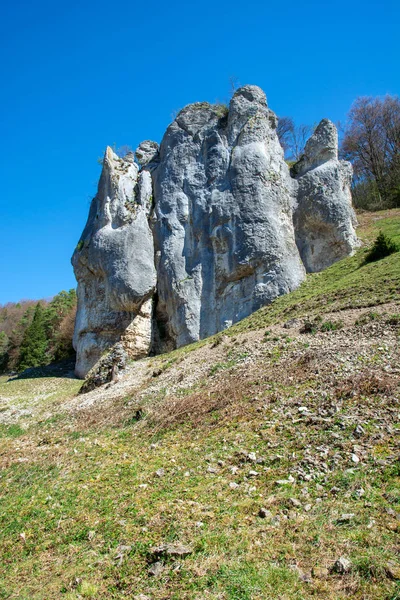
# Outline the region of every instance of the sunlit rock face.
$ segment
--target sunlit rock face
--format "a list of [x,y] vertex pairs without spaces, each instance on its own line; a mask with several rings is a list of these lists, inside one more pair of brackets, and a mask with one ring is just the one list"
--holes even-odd
[[156,285],[153,238],[148,221],[152,203],[152,189],[150,172],[146,171],[139,173],[131,155],[120,160],[109,147],[105,156],[97,195],[92,202],[87,223],[72,259],[75,273],[78,283],[78,306],[74,337],[74,346],[77,353],[76,374],[83,378],[104,352],[124,336],[130,355],[137,358],[147,355],[151,346],[152,334],[152,300]]
[[74,339],[77,356],[76,374],[83,378],[105,351],[120,342],[130,357],[137,358],[204,338],[228,327],[279,296],[293,290],[303,281],[306,271],[319,270],[353,251],[357,244],[350,193],[351,167],[337,159],[337,132],[329,121],[323,120],[306,146],[304,155],[295,166],[291,177],[276,133],[277,117],[268,107],[264,92],[256,86],[244,86],[234,94],[229,107],[199,103],[185,107],[168,128],[160,146],[148,140],[141,143],[135,153],[119,159],[108,147],[105,157],[98,192],[92,203],[87,224],[72,259],[78,283],[78,309]]
[[297,244],[301,258],[308,272],[321,271],[340,259],[353,253],[358,245],[358,241],[355,231],[356,219],[351,200],[352,165],[348,162],[338,160],[338,136],[335,124],[324,118],[306,144],[303,156],[292,168],[292,173],[298,182],[297,205],[294,214],[294,224]]
[[295,242],[292,218],[294,187],[276,132],[277,119],[267,106],[265,94],[256,86],[245,86],[237,91],[230,104],[229,111],[204,103],[190,105],[183,109],[168,129],[161,144],[159,164],[153,173],[154,193],[156,201],[154,230],[157,253],[158,297],[156,316],[166,324],[166,334],[175,346],[180,346],[218,332],[243,318],[280,295],[295,289],[304,278],[305,273]]

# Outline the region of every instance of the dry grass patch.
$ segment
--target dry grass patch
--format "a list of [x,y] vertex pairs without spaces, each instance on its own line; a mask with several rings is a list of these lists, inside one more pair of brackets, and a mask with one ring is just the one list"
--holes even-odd
[[399,389],[400,382],[398,376],[382,373],[378,375],[369,369],[353,377],[349,378],[339,384],[336,390],[336,396],[339,398],[348,398],[353,397],[382,395],[391,396]]

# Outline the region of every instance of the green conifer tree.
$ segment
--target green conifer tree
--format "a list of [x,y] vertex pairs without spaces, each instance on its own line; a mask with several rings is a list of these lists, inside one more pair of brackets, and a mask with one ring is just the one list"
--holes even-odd
[[18,366],[18,371],[22,371],[27,368],[42,366],[46,364],[47,362],[46,352],[48,343],[46,338],[44,310],[41,304],[39,302],[35,308],[33,318],[31,323],[26,330],[21,345]]
[[381,231],[380,231],[373,245],[368,252],[365,257],[365,262],[367,263],[376,261],[386,257],[393,253],[400,251],[400,246],[394,242],[391,238],[386,235]]

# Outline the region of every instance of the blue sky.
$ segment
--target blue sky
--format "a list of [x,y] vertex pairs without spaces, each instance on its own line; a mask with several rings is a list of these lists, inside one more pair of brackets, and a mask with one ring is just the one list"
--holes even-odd
[[343,121],[354,98],[360,95],[400,94],[400,3],[394,0],[370,1],[366,0],[258,2],[251,1],[153,2],[58,1],[14,2],[3,0],[0,19],[1,79],[0,110],[1,170],[0,237],[2,248],[0,266],[0,303],[22,299],[48,297],[76,285],[69,260],[83,227],[100,172],[97,161],[107,144],[137,146],[142,139],[160,140],[175,111],[193,101],[224,101],[230,97],[230,78],[263,87],[270,107],[279,115],[291,115],[297,123],[315,123],[324,117]]

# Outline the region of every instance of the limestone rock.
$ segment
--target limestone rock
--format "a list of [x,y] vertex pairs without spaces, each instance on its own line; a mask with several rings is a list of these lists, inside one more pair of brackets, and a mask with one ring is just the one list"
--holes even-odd
[[329,120],[323,119],[305,146],[304,154],[291,170],[298,182],[297,205],[294,215],[294,224],[297,245],[303,262],[308,272],[315,272],[323,270],[339,260],[353,253],[359,244],[354,228],[356,224],[356,218],[352,207],[350,187],[352,176],[352,166],[347,162],[338,160],[337,128]]
[[159,577],[163,572],[165,568],[162,562],[158,561],[149,566],[148,575],[152,577]]
[[391,560],[387,562],[386,566],[386,570],[387,576],[394,580],[400,580],[400,564],[395,562],[394,560]]
[[112,349],[99,359],[99,360],[87,374],[86,379],[79,392],[81,394],[87,393],[98,387],[110,382],[119,380],[118,379],[119,372],[126,367],[127,357],[124,347],[121,343],[116,343]]
[[159,150],[159,145],[155,142],[150,140],[146,140],[141,142],[135,152],[135,156],[140,166],[144,167],[148,165],[151,161],[155,160],[158,156]]
[[[128,357],[137,358],[187,344],[223,330],[280,296],[296,289],[305,277],[305,271],[318,271],[354,251],[357,241],[354,229],[355,220],[350,197],[351,165],[338,159],[337,128],[329,121],[324,119],[306,144],[304,155],[294,167],[291,178],[276,132],[278,118],[268,107],[265,93],[256,86],[247,85],[236,91],[228,107],[201,102],[186,106],[167,129],[161,144],[148,140],[141,143],[135,152],[120,158],[107,147],[97,195],[92,202],[87,223],[72,259],[78,283],[78,306],[73,345],[77,352],[76,374],[83,378],[109,349],[121,344]],[[102,363],[102,374],[94,377],[99,381],[107,370]]]
[[138,359],[147,356],[152,343],[152,327],[151,327],[153,307],[153,299],[149,298],[143,302],[135,317],[125,330],[121,335],[121,341],[128,355],[132,359]]
[[[84,377],[97,362],[104,352],[118,342],[123,334],[129,339],[127,347],[135,357],[148,355],[151,339],[151,304],[156,282],[153,239],[148,221],[151,208],[151,185],[150,174],[145,171],[139,174],[137,165],[129,160],[119,158],[111,149],[107,147],[97,194],[92,202],[87,223],[73,256],[72,261],[78,284],[78,306],[74,337],[74,346],[77,352],[76,375]],[[138,339],[138,345],[134,349],[133,339]]]
[[315,168],[331,160],[338,160],[338,136],[336,127],[329,119],[323,119],[315,130],[313,134],[306,143],[303,154],[299,160],[292,168],[292,175],[296,177],[302,176],[310,170]]
[[268,519],[272,518],[272,512],[265,508],[260,508],[258,515],[259,517],[264,519]]
[[183,109],[167,130],[160,147],[160,163],[153,172],[154,190],[156,200],[154,232],[157,252],[158,296],[156,319],[163,324],[163,336],[177,347],[211,335],[228,327],[279,296],[296,288],[306,276],[295,243],[292,219],[292,207],[295,182],[291,179],[276,132],[276,117],[267,107],[265,95],[257,86],[246,86],[237,91],[232,99],[228,116],[217,106],[198,102]]
[[156,547],[151,548],[150,552],[154,556],[158,558],[165,557],[175,557],[182,558],[192,554],[193,550],[190,546],[186,546],[178,542],[173,543],[163,543]]
[[346,574],[350,572],[352,568],[352,564],[350,560],[344,557],[341,557],[335,561],[331,568],[331,571],[342,575]]

